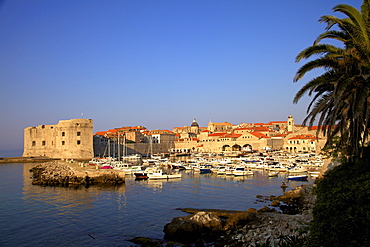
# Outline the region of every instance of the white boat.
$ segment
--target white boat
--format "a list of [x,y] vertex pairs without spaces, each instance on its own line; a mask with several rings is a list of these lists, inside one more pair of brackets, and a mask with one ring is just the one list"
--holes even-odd
[[287,171],[287,167],[282,164],[278,162],[276,162],[267,168],[271,171],[279,171],[283,172]]
[[140,166],[131,166],[130,170],[131,172],[132,175],[133,173],[142,171],[142,167]]
[[308,174],[312,177],[318,177],[320,173],[320,171],[318,170],[308,170]]
[[253,175],[253,171],[249,170],[244,167],[238,167],[233,171],[233,175],[236,176],[240,176]]
[[112,166],[114,170],[117,170],[125,172],[125,174],[131,174],[131,166],[127,163],[119,161],[117,162],[112,162],[111,166]]
[[88,165],[93,165],[102,166],[109,163],[109,165],[112,161],[112,158],[95,158],[91,159],[88,163],[90,164]]
[[271,171],[268,173],[268,177],[274,177],[278,176],[279,172],[280,171]]
[[311,162],[311,166],[314,167],[320,167],[324,165],[324,161],[320,160],[322,159],[317,159],[312,161]]
[[224,166],[216,166],[218,167],[211,168],[212,173],[214,173],[218,175],[224,175],[226,172],[226,167]]
[[302,173],[307,172],[307,168],[300,166],[295,166],[293,167],[288,169],[288,172],[291,173]]
[[164,179],[181,178],[182,176],[182,175],[178,173],[174,173],[170,174],[165,173],[164,174],[162,170],[158,170],[147,174],[148,178],[151,179]]
[[225,175],[233,175],[233,173],[235,170],[235,168],[231,167],[227,167],[225,171]]

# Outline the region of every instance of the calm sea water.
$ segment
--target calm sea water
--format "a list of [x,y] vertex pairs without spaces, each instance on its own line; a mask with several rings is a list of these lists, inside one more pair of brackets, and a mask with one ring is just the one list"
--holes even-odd
[[[183,173],[182,179],[159,181],[135,181],[133,177],[127,175],[125,184],[121,186],[104,188],[98,187],[83,188],[79,189],[56,187],[44,187],[32,185],[29,169],[38,164],[22,163],[0,164],[0,246],[136,246],[127,240],[134,237],[141,236],[160,239],[164,236],[163,227],[175,217],[187,215],[175,208],[211,208],[235,210],[246,210],[251,207],[258,209],[268,204],[256,202],[256,195],[280,195],[284,193],[280,187],[285,175],[271,179],[262,171],[256,171],[254,176],[239,178],[206,174]],[[314,182],[310,180],[306,182],[290,182],[288,189],[292,189],[303,184]]]

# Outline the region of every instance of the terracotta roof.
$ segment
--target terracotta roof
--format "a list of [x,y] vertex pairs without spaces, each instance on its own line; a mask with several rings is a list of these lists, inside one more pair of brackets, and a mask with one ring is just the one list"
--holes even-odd
[[[313,126],[308,129],[310,130],[317,130],[320,128],[317,126]],[[320,126],[321,131],[323,129],[328,129],[331,127],[329,126],[325,125],[327,126]],[[334,127],[336,126],[331,126]]]
[[223,133],[219,132],[221,133],[216,133],[210,134],[207,136],[223,136],[227,134],[228,133]]
[[257,136],[256,137],[261,139],[262,138],[271,138],[259,132],[250,132],[250,134],[255,135],[253,136]]
[[267,124],[270,125],[271,125],[275,123],[287,123],[287,121],[271,121]]
[[301,135],[297,135],[295,136],[288,139],[306,139],[315,140],[316,138],[316,136],[308,134],[299,134]]
[[228,134],[224,137],[231,138],[237,138],[243,135],[241,134]]
[[251,125],[267,125],[264,123],[254,123]]
[[252,127],[241,127],[239,128],[234,129],[236,130],[250,130],[254,128]]
[[104,131],[99,131],[101,132],[97,132],[93,135],[98,135],[103,136],[108,132]]
[[254,130],[255,131],[259,132],[264,131],[270,131],[269,128],[265,127],[255,127]]

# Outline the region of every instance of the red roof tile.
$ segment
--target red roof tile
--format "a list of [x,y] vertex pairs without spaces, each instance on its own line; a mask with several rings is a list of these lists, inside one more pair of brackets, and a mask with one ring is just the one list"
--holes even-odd
[[262,138],[271,138],[259,132],[250,132],[250,134],[255,135],[253,136],[257,136],[256,137],[261,139]]
[[299,134],[301,135],[297,135],[293,137],[289,138],[290,139],[308,139],[312,140],[316,139],[316,136],[307,134]]

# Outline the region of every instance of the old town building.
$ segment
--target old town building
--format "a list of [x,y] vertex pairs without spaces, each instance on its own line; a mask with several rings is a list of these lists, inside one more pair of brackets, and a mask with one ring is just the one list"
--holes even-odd
[[[305,126],[295,125],[293,116],[289,115],[287,121],[272,121],[268,123],[256,123],[233,125],[227,122],[221,123],[216,123],[210,122],[207,128],[203,130],[197,135],[187,135],[186,132],[190,128],[185,126],[179,131],[175,127],[174,132],[178,133],[175,143],[175,148],[170,151],[177,153],[192,153],[196,152],[215,153],[222,153],[226,154],[235,153],[241,154],[247,152],[255,151],[278,150],[290,152],[319,152],[325,143],[325,138],[315,136],[317,128],[309,128]],[[192,125],[194,125],[195,118]]]
[[317,127],[309,128],[305,126],[295,124],[291,114],[286,121],[272,121],[268,123],[244,123],[237,125],[233,125],[227,122],[219,123],[209,122],[207,127],[200,127],[195,118],[193,120],[190,126],[176,127],[171,131],[167,130],[149,130],[142,126],[116,128],[97,132],[93,136],[93,121],[89,119],[79,119],[63,120],[55,125],[42,125],[35,127],[29,127],[24,130],[24,157],[35,156],[42,156],[61,159],[88,159],[98,156],[111,156],[118,157],[127,155],[138,154],[144,156],[160,153],[213,153],[234,154],[238,155],[254,151],[262,151],[277,150],[295,153],[315,152],[319,154],[327,139],[321,134],[317,136]]
[[168,130],[149,130],[142,126],[137,126],[133,127],[127,127],[117,128],[105,131],[96,132],[94,135],[94,150],[95,156],[114,156],[112,157],[135,155],[147,156],[151,154],[162,153],[167,153],[174,147],[175,133]]

